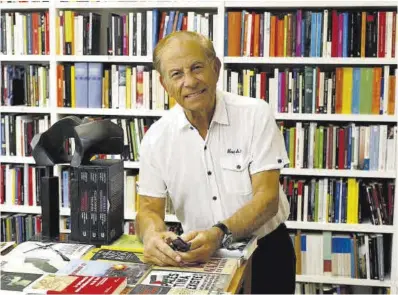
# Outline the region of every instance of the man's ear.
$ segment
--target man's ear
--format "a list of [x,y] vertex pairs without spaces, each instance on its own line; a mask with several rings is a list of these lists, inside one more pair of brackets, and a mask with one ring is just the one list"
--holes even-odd
[[159,79],[159,80],[164,89],[167,91],[167,90],[164,83],[162,76],[160,74]]
[[216,57],[213,64],[214,68],[215,73],[216,71],[217,77],[217,78],[219,77],[221,66],[221,62],[219,58],[217,57]]

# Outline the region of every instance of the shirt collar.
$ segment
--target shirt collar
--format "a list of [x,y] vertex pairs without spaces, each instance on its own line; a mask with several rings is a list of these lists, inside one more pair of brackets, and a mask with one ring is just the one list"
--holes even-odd
[[[229,121],[228,114],[226,107],[226,104],[223,96],[223,92],[217,89],[216,94],[216,104],[215,111],[213,116],[212,121],[225,125],[229,125]],[[182,129],[185,127],[189,127],[191,124],[186,117],[183,108],[178,104],[176,104],[175,107],[178,114],[178,120],[177,124],[180,129]]]

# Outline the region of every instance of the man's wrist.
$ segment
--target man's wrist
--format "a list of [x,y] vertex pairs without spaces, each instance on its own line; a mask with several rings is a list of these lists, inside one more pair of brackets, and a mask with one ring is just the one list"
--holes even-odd
[[212,234],[214,237],[214,238],[216,241],[218,248],[221,248],[222,246],[222,242],[224,237],[224,233],[220,228],[216,227],[211,227],[209,230]]

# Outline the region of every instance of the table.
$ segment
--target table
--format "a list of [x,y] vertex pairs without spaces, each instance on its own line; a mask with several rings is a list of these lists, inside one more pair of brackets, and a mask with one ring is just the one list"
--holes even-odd
[[243,286],[243,294],[251,294],[251,280],[252,262],[252,258],[250,258],[250,259],[244,262],[237,270],[234,276],[231,281],[229,288],[228,288],[227,292],[234,294],[238,294]]

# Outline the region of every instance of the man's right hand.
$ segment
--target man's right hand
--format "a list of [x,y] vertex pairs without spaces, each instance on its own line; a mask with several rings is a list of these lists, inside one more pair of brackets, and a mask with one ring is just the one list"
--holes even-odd
[[167,244],[166,240],[169,238],[174,239],[178,237],[175,233],[167,231],[163,232],[147,232],[143,240],[144,244],[144,263],[152,263],[159,266],[180,266],[182,261],[180,255],[176,252]]

